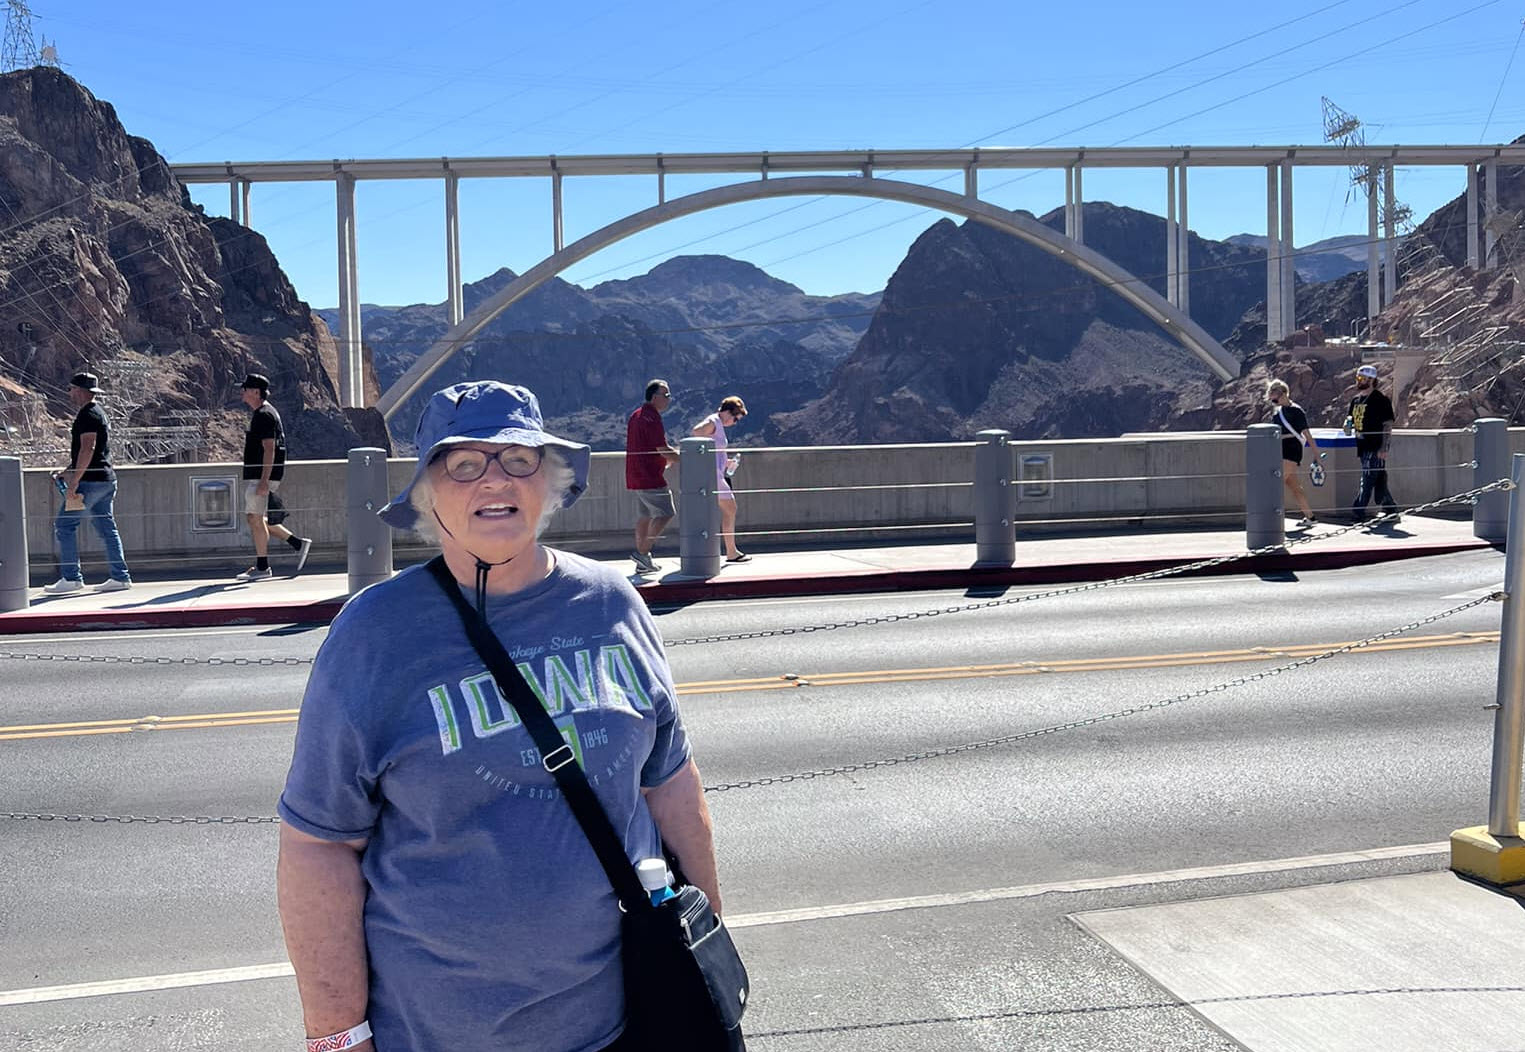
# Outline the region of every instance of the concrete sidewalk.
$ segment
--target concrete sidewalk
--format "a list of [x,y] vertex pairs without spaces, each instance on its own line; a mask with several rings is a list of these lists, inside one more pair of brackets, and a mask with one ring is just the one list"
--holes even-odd
[[[701,580],[680,575],[677,554],[658,550],[659,574],[637,577],[627,556],[601,556],[631,577],[651,605],[734,598],[946,589],[991,589],[1101,580],[1159,570],[1246,551],[1243,531],[1160,532],[1140,528],[1121,533],[1019,539],[1014,566],[977,567],[972,543],[755,552],[750,563],[724,565],[716,577]],[[283,577],[280,556],[273,560],[278,577],[249,585],[232,580],[240,565],[169,580],[139,580],[130,591],[49,596],[36,587],[27,610],[0,614],[0,635],[104,629],[133,629],[329,621],[347,598],[347,574],[310,571],[298,577]],[[1320,524],[1308,534],[1289,532],[1289,540],[1309,535],[1314,539],[1276,554],[1238,559],[1200,572],[1216,574],[1265,573],[1329,569],[1487,548],[1491,546],[1473,536],[1471,521],[1409,516],[1394,526],[1348,533],[1320,542],[1337,528]]]
[[1469,882],[1451,873],[1425,873],[1324,884],[1279,891],[1083,913],[1072,918],[1217,1028],[1252,1052],[1437,1052],[1522,1052],[1525,1048],[1525,978],[1519,952],[1525,944],[1525,899]]

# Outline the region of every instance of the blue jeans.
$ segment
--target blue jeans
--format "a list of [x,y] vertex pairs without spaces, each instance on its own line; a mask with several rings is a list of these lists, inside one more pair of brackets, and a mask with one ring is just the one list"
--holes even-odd
[[1388,488],[1385,460],[1381,459],[1377,452],[1364,452],[1359,454],[1361,469],[1359,488],[1353,507],[1355,511],[1361,512],[1365,510],[1370,500],[1374,497],[1385,512],[1397,510],[1397,505]]
[[88,515],[102,540],[110,570],[110,576],[115,580],[130,581],[130,575],[126,564],[121,541],[113,515],[113,506],[117,485],[115,481],[83,481],[77,486],[84,503],[82,511],[60,511],[55,521],[55,533],[59,547],[60,576],[65,579],[82,580],[77,534],[82,519]]

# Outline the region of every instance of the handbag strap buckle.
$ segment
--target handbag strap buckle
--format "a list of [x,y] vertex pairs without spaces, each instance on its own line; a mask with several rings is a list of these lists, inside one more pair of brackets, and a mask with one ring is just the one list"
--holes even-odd
[[542,765],[548,772],[553,773],[575,760],[575,754],[570,745],[565,744],[550,753],[545,755],[542,760]]

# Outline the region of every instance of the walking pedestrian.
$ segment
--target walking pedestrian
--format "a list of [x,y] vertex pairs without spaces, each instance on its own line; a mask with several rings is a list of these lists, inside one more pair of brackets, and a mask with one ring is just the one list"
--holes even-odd
[[634,492],[638,505],[634,549],[630,555],[640,573],[656,573],[660,568],[651,555],[654,545],[675,515],[673,498],[665,476],[667,466],[678,461],[678,453],[668,442],[661,414],[671,405],[671,390],[666,380],[654,379],[646,385],[644,403],[632,412],[627,421],[626,454],[625,464],[627,489]]
[[[315,659],[302,703],[290,771],[281,798],[277,890],[281,919],[311,1048],[378,1048],[386,1052],[648,1052],[623,1035],[626,1018],[619,900],[551,771],[564,762],[581,765],[631,861],[662,857],[664,845],[719,914],[721,904],[710,818],[658,627],[629,581],[594,560],[542,545],[538,538],[557,509],[572,506],[587,486],[590,448],[545,432],[537,399],[525,388],[481,380],[434,393],[417,429],[418,463],[412,482],[379,513],[393,528],[424,530],[442,554],[361,592],[339,613]],[[563,731],[565,756],[543,755],[479,655],[438,575],[470,603]]]
[[1313,437],[1304,410],[1290,398],[1290,389],[1283,380],[1271,380],[1267,386],[1267,399],[1273,408],[1272,414],[1282,433],[1283,482],[1285,488],[1302,512],[1303,517],[1296,525],[1301,528],[1312,527],[1316,521],[1300,478],[1300,467],[1305,444],[1321,460],[1327,455],[1318,451],[1317,443]]
[[270,495],[278,490],[284,477],[286,446],[282,421],[276,408],[268,402],[269,379],[261,374],[249,373],[241,384],[241,400],[252,412],[245,439],[242,470],[244,507],[256,555],[256,564],[235,577],[238,582],[252,582],[270,579],[273,575],[268,558],[269,537],[273,536],[283,541],[297,553],[296,574],[302,571],[310,553],[312,540],[298,536],[285,526],[267,522]]
[[[1387,479],[1387,461],[1395,415],[1391,400],[1377,388],[1377,367],[1368,364],[1360,366],[1356,373],[1357,394],[1350,401],[1343,432],[1357,435],[1356,449],[1361,465],[1359,488],[1353,506],[1354,515],[1358,521],[1366,518],[1366,509],[1371,499],[1375,498],[1385,513],[1397,513],[1398,505],[1389,490]],[[1390,522],[1395,523],[1399,521],[1395,514]]]
[[60,579],[42,589],[47,594],[64,595],[85,589],[78,547],[78,528],[87,515],[103,542],[110,575],[97,591],[106,592],[129,589],[132,584],[114,514],[114,500],[117,490],[117,477],[110,460],[109,430],[105,416],[95,399],[101,392],[96,374],[83,371],[71,376],[68,393],[71,404],[77,411],[70,430],[70,467],[53,477],[65,501],[55,520],[55,534],[59,548]]
[[734,536],[737,511],[736,499],[731,484],[731,478],[739,464],[739,455],[728,453],[727,428],[735,426],[748,413],[742,398],[733,395],[722,400],[716,413],[710,415],[693,428],[692,434],[701,437],[713,437],[715,444],[716,472],[716,493],[722,518],[721,535],[727,563],[741,563],[750,561],[751,556],[738,550]]

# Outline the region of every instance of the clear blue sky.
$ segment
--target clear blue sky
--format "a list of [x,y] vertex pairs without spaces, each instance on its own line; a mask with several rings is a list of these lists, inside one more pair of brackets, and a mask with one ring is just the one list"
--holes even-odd
[[[597,0],[543,4],[471,0],[208,4],[170,0],[134,6],[91,0],[32,0],[37,32],[56,42],[65,67],[172,161],[190,161],[1019,145],[1192,145],[1313,143],[1321,139],[1321,95],[1363,118],[1371,142],[1505,142],[1525,132],[1525,54],[1517,54],[1525,0],[1296,0],[1274,6],[1215,0],[1097,0],[1041,5],[998,0],[781,0],[773,4],[680,0],[658,4]],[[713,252],[745,258],[813,293],[878,290],[935,214],[892,203],[804,199],[743,205],[675,222],[610,248],[563,275],[582,284],[644,272],[671,254]],[[361,299],[391,305],[445,298],[442,187],[432,182],[362,182],[358,190]],[[549,181],[521,179],[462,181],[463,272],[469,282],[505,265],[522,272],[551,251]],[[317,307],[337,301],[332,186],[255,185],[251,213],[303,297]],[[1264,174],[1257,170],[1198,170],[1191,178],[1191,226],[1209,238],[1264,229]],[[1347,174],[1300,170],[1295,200],[1298,243],[1364,230],[1364,203],[1347,200]],[[653,178],[597,178],[565,182],[567,241],[656,201]],[[1040,214],[1063,203],[1062,173],[984,173],[980,188],[987,201]],[[1085,196],[1163,213],[1163,172],[1090,170]],[[1422,216],[1462,190],[1460,169],[1399,169],[1397,194]],[[225,187],[195,189],[208,210],[227,214]],[[723,181],[670,178],[669,197]]]

